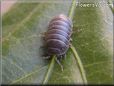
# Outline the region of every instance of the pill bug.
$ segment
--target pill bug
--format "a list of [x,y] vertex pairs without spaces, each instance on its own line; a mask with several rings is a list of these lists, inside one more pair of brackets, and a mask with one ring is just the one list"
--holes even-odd
[[62,59],[60,58],[65,57],[66,52],[68,51],[71,37],[72,33],[72,25],[73,27],[72,22],[67,16],[63,15],[65,14],[61,14],[59,15],[54,17],[49,23],[47,32],[46,32],[44,37],[45,41],[45,45],[47,49],[47,54],[48,58],[53,57],[51,56],[56,55],[57,59]]

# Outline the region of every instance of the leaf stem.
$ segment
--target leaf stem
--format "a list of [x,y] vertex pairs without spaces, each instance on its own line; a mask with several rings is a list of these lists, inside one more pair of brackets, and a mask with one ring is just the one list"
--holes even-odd
[[73,0],[72,3],[70,11],[69,9],[69,14],[68,15],[71,20],[73,19],[73,16],[76,5],[76,0]]
[[47,84],[48,81],[52,72],[55,62],[55,56],[53,56],[48,68],[48,70],[44,78],[43,84]]
[[[48,82],[49,78],[54,66],[55,62],[55,56],[53,56],[49,66],[48,69],[48,70],[44,78],[43,84],[46,84]],[[69,14],[68,14],[70,19],[72,19],[75,7],[75,3],[77,3],[75,1],[77,0],[73,0],[72,3],[71,8]]]
[[[73,47],[72,43],[70,47],[73,53],[76,60],[81,73],[82,77],[84,83],[87,84],[87,81],[84,69],[83,65],[79,56],[75,48],[76,47]],[[73,0],[70,11],[69,12],[69,17],[72,21],[74,12],[76,5],[76,0]]]
[[107,3],[108,3],[111,10],[114,15],[114,10],[113,5],[114,7],[114,1],[110,0],[108,0]]
[[72,43],[70,47],[73,53],[79,67],[82,77],[82,78],[84,82],[84,84],[87,84],[87,81],[84,69],[83,65],[79,56],[74,46],[73,47]]

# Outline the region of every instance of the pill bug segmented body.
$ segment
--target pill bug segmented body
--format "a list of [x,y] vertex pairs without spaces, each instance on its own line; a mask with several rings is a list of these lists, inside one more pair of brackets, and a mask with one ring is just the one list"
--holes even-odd
[[56,16],[51,20],[49,24],[48,29],[45,35],[45,40],[47,51],[48,56],[56,55],[58,59],[65,56],[66,53],[69,47],[71,34],[72,34],[72,23],[70,19],[66,16],[62,14],[61,14],[57,16]]

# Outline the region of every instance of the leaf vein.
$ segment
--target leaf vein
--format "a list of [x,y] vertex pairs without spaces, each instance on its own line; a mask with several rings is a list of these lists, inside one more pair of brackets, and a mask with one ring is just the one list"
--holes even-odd
[[92,66],[98,65],[99,64],[103,64],[109,62],[110,64],[110,61],[106,61],[108,60],[104,61],[96,62],[89,64],[88,64],[83,67],[87,67],[85,68]]
[[35,9],[31,12],[30,13],[27,17],[22,20],[24,21],[22,21],[18,24],[16,25],[16,29],[12,30],[12,32],[9,32],[9,33],[6,37],[2,38],[2,42],[3,42],[9,38],[12,34],[18,30],[20,26],[21,26],[30,19],[32,15],[36,12],[37,12],[37,11],[39,7],[39,6],[38,4],[36,8],[33,8]]
[[36,70],[29,73],[30,74],[25,74],[24,77],[19,78],[11,83],[12,84],[14,84],[30,76],[40,71],[46,67],[48,66],[45,66],[41,68],[38,70],[37,68]]

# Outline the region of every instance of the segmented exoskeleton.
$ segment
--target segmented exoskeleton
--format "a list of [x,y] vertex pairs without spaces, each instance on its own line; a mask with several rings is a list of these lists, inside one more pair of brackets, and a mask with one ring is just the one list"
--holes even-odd
[[69,47],[71,34],[72,34],[72,23],[70,19],[64,15],[62,14],[61,14],[57,16],[52,19],[49,24],[48,29],[48,30],[45,35],[45,39],[47,51],[47,53],[49,56],[56,55],[58,59],[59,58],[60,58],[65,55]]
[[67,51],[69,48],[70,41],[72,32],[72,21],[66,16],[62,14],[59,15],[54,17],[49,23],[48,29],[44,37],[45,38],[45,42],[47,50],[47,55],[50,57],[54,55],[56,55],[57,59],[61,59],[63,56],[64,58]]

